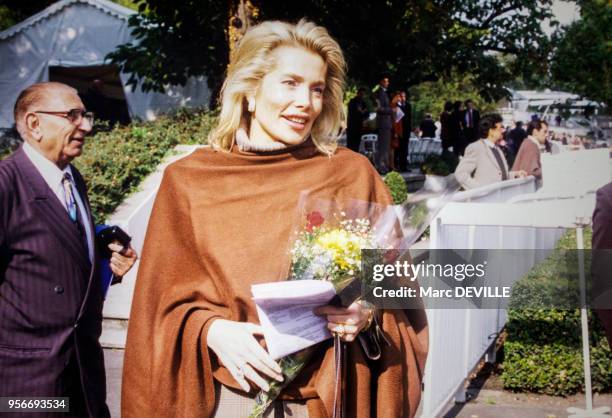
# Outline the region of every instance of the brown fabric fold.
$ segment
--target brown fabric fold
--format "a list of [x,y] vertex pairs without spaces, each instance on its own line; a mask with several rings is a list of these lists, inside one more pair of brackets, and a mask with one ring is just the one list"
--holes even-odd
[[[250,285],[284,279],[287,269],[290,236],[296,221],[297,207],[301,192],[309,190],[311,197],[343,203],[353,199],[391,204],[389,192],[367,159],[342,147],[331,157],[320,154],[310,142],[300,146],[263,153],[249,153],[236,150],[226,153],[205,149],[199,150],[167,168],[153,210],[141,259],[129,325],[122,388],[122,417],[210,417],[214,412],[215,392],[214,379],[229,387],[240,389],[227,370],[220,366],[205,342],[208,328],[215,317],[259,323],[250,292]],[[362,418],[373,416],[386,417],[413,417],[419,402],[428,340],[425,312],[421,310],[383,311],[381,325],[392,345],[383,344],[381,360],[368,363],[358,343],[349,344],[347,378],[347,416]],[[330,417],[333,407],[334,369],[333,348],[330,341],[319,345],[313,360],[283,393],[283,399],[305,399],[312,417]]]

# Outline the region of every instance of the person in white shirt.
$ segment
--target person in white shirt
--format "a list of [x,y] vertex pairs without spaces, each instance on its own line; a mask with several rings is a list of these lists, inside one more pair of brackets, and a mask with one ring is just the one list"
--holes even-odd
[[[78,170],[70,163],[82,153],[86,135],[92,130],[93,115],[85,110],[76,90],[64,84],[48,82],[31,85],[19,94],[15,104],[14,113],[16,127],[25,144],[0,163],[0,397],[68,397],[70,416],[107,417],[105,372],[102,349],[99,342],[102,325],[103,288],[96,261],[97,254],[92,217],[84,181]],[[123,276],[133,265],[137,256],[133,249],[113,243],[108,246],[112,253],[110,267],[115,276]]]

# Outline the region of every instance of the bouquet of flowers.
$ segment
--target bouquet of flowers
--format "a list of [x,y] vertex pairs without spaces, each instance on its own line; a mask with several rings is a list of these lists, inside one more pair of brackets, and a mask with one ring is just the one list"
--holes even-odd
[[[397,225],[397,218],[391,207],[386,209],[388,216],[378,217],[377,225],[372,225],[370,216],[358,216],[355,210],[349,215],[343,211],[335,211],[325,218],[324,211],[314,210],[302,214],[299,228],[296,232],[294,242],[290,250],[291,260],[288,280],[322,280],[330,282],[338,294],[360,276],[362,265],[362,250],[380,248],[383,242],[389,242],[389,228],[378,228],[383,225],[389,225],[391,218]],[[279,362],[284,378],[283,382],[272,381],[268,392],[260,391],[256,397],[256,404],[249,418],[262,417],[266,410],[286,386],[291,383],[308,362],[313,352],[312,346],[299,351],[281,358]],[[344,304],[354,301],[358,293],[354,291],[349,301],[343,300]]]
[[[290,280],[324,280],[332,284],[342,305],[347,306],[355,300],[371,283],[362,273],[362,266],[380,262],[379,258],[388,263],[395,260],[421,236],[431,221],[443,206],[452,199],[459,186],[452,175],[445,178],[429,177],[421,190],[410,197],[403,205],[393,206],[376,205],[370,202],[352,201],[341,210],[332,201],[310,200],[306,194],[301,197],[298,226],[289,253],[291,257],[289,271],[283,276]],[[260,391],[256,397],[256,404],[249,418],[261,418],[269,406],[296,377],[308,362],[314,351],[309,347],[280,358],[279,362],[284,378],[283,382],[272,381],[268,392]],[[383,250],[371,252],[376,260],[362,260],[364,249]]]

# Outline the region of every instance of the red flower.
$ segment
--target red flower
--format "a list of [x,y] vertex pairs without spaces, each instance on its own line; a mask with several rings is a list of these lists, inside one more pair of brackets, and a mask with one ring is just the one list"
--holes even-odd
[[308,232],[311,232],[314,228],[319,226],[323,224],[324,220],[324,218],[321,213],[317,211],[314,211],[306,215],[307,223],[308,221],[306,228]]
[[393,262],[399,257],[400,253],[398,249],[393,249],[386,251],[383,255],[383,259],[385,263],[391,263]]

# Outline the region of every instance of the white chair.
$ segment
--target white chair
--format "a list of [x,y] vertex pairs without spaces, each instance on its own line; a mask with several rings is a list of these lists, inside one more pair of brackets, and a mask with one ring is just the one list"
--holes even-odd
[[420,138],[422,139],[418,139],[411,153],[412,155],[411,163],[419,163],[423,162],[424,158],[424,154],[427,148],[428,142],[428,140],[424,138]]
[[436,138],[434,138],[432,144],[432,153],[439,156],[440,155],[442,154],[443,150],[442,146],[442,142],[440,139]]
[[414,163],[416,158],[417,150],[417,149],[420,145],[419,144],[420,140],[417,138],[413,136],[411,136],[409,140],[408,156],[408,160],[410,164]]
[[372,158],[377,151],[377,146],[378,136],[375,134],[366,134],[362,135],[359,150],[359,152],[365,155],[372,156]]

